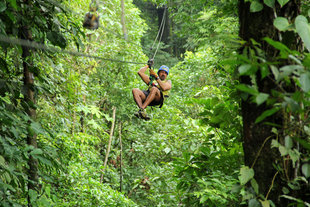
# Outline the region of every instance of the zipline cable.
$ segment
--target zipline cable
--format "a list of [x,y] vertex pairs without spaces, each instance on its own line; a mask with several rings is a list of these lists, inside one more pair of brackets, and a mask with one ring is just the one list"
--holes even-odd
[[61,53],[68,54],[74,56],[86,57],[90,58],[99,59],[112,62],[118,62],[132,64],[145,64],[145,63],[129,61],[118,60],[114,59],[100,57],[98,56],[90,55],[83,53],[75,51],[71,51],[67,50],[59,49],[55,47],[50,46],[32,41],[10,37],[2,35],[0,35],[0,41],[3,42],[13,44],[15,45],[19,45],[32,48],[43,50],[56,53]]
[[166,17],[167,9],[166,6],[163,14],[162,19],[160,26],[158,30],[158,32],[150,50],[152,50],[158,38],[158,37],[160,33],[160,36],[157,47],[154,54],[152,58],[154,60],[156,55],[159,48],[160,43],[162,38],[165,27],[165,25]]
[[163,16],[163,20],[162,23],[163,21],[163,26],[161,32],[160,38],[155,52],[153,56],[153,60],[154,60],[160,45],[161,40],[163,35],[165,24],[166,20],[165,15],[166,9]]
[[162,28],[163,24],[163,22],[166,10],[165,9],[161,23],[156,36],[155,40],[154,40],[152,45],[150,49],[152,50],[156,42]]

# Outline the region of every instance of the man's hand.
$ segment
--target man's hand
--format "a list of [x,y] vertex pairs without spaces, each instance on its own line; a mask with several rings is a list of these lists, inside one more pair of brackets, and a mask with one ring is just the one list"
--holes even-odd
[[153,59],[149,59],[147,64],[150,69],[151,69],[152,65],[154,64],[154,60]]
[[154,77],[155,77],[156,80],[158,77],[158,75],[153,71],[155,70],[150,69],[150,75]]

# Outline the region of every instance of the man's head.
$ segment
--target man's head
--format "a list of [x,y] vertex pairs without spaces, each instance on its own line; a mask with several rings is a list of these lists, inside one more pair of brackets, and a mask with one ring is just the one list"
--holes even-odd
[[157,73],[159,77],[161,80],[165,80],[166,78],[169,74],[169,67],[168,67],[164,65],[162,65],[159,69]]

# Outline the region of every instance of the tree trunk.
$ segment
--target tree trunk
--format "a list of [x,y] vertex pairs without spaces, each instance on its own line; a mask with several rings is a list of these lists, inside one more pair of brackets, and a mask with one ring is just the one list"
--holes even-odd
[[[30,50],[28,47],[22,46],[22,54],[24,74],[24,99],[27,104],[25,110],[32,121],[36,119],[36,110],[34,104],[36,103],[34,93],[34,76],[30,69],[31,60],[30,59]],[[36,191],[38,186],[38,161],[32,156],[30,156],[28,162],[29,167],[28,172],[28,180],[29,178],[28,187],[28,191],[32,190]],[[37,135],[33,134],[33,130],[31,130],[31,121],[28,122],[29,125],[28,128],[29,128],[27,136],[27,145],[31,145],[35,148],[37,148],[37,141],[36,139]],[[21,38],[27,40],[31,40],[32,36],[31,32],[27,26],[22,27],[20,32],[21,34]],[[28,195],[28,206],[32,206],[30,201],[30,197]]]
[[[273,186],[268,198],[274,201],[277,206],[286,206],[285,201],[280,201],[279,196],[282,195],[282,188],[280,180],[276,170],[273,165],[276,161],[280,159],[280,155],[277,149],[271,149],[271,141],[274,135],[271,131],[272,127],[262,123],[254,124],[257,117],[262,114],[265,110],[269,109],[268,106],[263,104],[258,107],[256,103],[252,103],[250,99],[242,100],[241,104],[243,121],[243,145],[245,161],[246,165],[251,167],[255,161],[253,168],[255,172],[255,179],[259,185],[260,193],[267,195],[274,177],[275,177],[276,181]],[[275,40],[279,41],[280,39],[284,40],[287,33],[281,34],[277,31],[273,25],[273,21],[276,16],[286,17],[289,19],[293,19],[298,15],[299,11],[300,1],[291,1],[281,8],[276,2],[276,8],[275,10],[265,5],[260,12],[250,12],[250,2],[244,2],[244,0],[239,0],[239,19],[240,25],[239,36],[248,43],[246,44],[251,45],[250,39],[253,39],[261,44],[270,62],[275,57],[277,52],[273,47],[262,41],[262,37],[269,37]],[[272,78],[268,77],[261,80],[260,74],[257,74],[257,84],[260,92],[262,92],[270,94],[272,89],[276,90],[276,86]],[[278,113],[265,120],[282,126],[284,125],[284,113]],[[240,81],[246,84],[250,84],[250,77],[246,76],[242,76]],[[292,46],[297,45],[294,39],[286,43],[287,45]],[[240,53],[242,52],[244,48],[240,48]],[[260,152],[256,161],[259,150]]]

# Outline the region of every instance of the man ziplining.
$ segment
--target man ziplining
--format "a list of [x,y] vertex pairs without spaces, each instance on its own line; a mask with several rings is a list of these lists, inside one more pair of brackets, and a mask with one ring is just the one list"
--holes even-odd
[[[146,106],[154,106],[159,105],[160,109],[163,104],[165,98],[169,96],[169,92],[172,86],[171,81],[166,79],[169,74],[169,68],[163,64],[158,70],[157,74],[151,69],[152,63],[153,65],[153,60],[149,60],[147,65],[141,68],[138,73],[141,78],[148,86],[148,90],[141,90],[135,87],[132,91],[134,100],[139,108],[139,111],[134,115],[141,119],[150,120],[145,111]],[[150,68],[149,73],[150,71],[150,76],[147,76],[145,73],[148,68]]]

